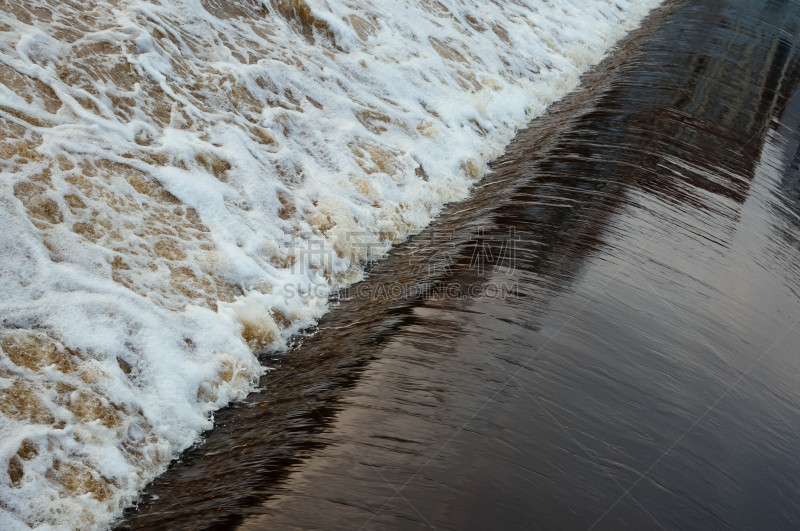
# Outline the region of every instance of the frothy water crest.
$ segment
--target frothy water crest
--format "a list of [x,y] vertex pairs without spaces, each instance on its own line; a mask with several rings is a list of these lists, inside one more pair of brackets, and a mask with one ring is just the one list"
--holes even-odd
[[[32,526],[104,527],[211,422],[210,413],[251,390],[262,370],[253,352],[283,347],[288,338],[324,314],[332,291],[360,279],[365,260],[379,257],[391,244],[424,227],[446,202],[461,199],[519,128],[577,85],[580,75],[660,2],[653,0],[570,0],[397,2],[289,0],[31,1],[2,1],[0,23],[0,211],[0,287],[0,520],[5,528]],[[316,242],[332,252],[321,258],[301,254]]]

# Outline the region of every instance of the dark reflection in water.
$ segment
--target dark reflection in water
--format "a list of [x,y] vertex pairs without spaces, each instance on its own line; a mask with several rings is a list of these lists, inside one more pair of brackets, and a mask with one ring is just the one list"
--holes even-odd
[[512,529],[800,528],[800,325],[800,109],[798,35],[800,4],[792,1],[687,0],[661,9],[573,94],[519,136],[469,201],[450,207],[432,228],[398,248],[321,323],[317,333],[277,362],[279,367],[264,378],[264,391],[218,414],[216,429],[148,490],[138,510],[129,512],[119,527],[391,529],[395,528]]

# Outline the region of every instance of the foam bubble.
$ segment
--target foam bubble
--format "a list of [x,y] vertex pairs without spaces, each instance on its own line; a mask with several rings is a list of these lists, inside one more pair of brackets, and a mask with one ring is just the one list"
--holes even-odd
[[32,0],[5,3],[0,15],[0,218],[3,228],[0,240],[0,521],[5,529],[31,527],[104,528],[136,499],[137,493],[212,424],[211,412],[251,391],[262,371],[253,351],[284,348],[288,338],[323,315],[332,291],[360,279],[365,261],[379,257],[394,243],[423,228],[446,202],[462,199],[520,127],[578,84],[579,76],[654,7],[659,0],[397,1],[390,7],[375,0],[176,0],[109,2]]

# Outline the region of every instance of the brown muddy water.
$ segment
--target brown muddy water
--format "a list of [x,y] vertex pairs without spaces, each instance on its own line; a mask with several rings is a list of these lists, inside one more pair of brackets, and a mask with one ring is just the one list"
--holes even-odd
[[264,354],[263,362],[275,369],[263,378],[261,391],[216,415],[216,428],[158,479],[117,528],[226,529],[661,529],[797,529],[800,525],[800,100],[798,50],[800,3],[793,1],[686,0],[661,8],[570,96],[520,134],[468,201],[450,206],[430,229],[406,242],[373,267],[367,280],[342,294],[337,307],[288,354]]

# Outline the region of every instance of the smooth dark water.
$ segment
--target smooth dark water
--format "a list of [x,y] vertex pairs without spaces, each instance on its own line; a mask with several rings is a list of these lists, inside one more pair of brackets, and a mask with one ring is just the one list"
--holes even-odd
[[585,82],[585,87],[523,131],[469,201],[451,206],[429,230],[401,246],[373,269],[367,281],[343,294],[341,303],[294,352],[264,361],[277,368],[263,379],[264,390],[216,415],[217,428],[149,488],[137,510],[128,513],[119,528],[366,529],[700,529],[795,529],[800,527],[800,223],[800,2],[788,1],[685,0],[660,10]]

